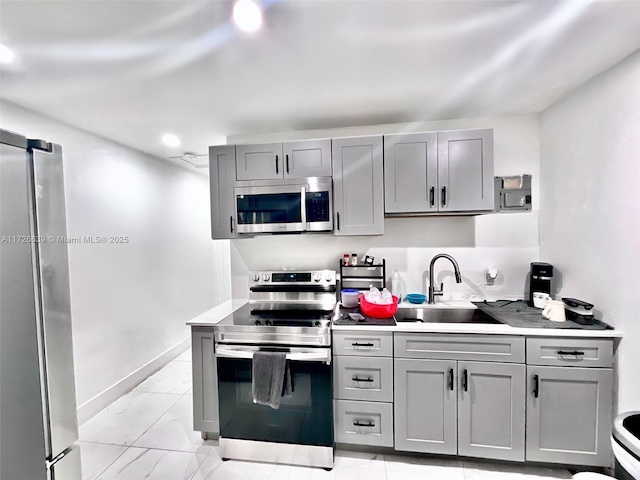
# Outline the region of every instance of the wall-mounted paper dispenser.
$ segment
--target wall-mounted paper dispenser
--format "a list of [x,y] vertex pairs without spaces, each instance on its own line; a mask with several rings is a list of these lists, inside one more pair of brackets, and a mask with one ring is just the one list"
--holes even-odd
[[495,177],[495,212],[526,211],[530,211],[532,206],[531,175],[520,175],[514,176]]

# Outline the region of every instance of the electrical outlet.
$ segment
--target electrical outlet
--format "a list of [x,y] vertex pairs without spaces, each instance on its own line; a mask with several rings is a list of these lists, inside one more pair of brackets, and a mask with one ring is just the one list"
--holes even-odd
[[486,286],[490,286],[494,285],[498,274],[498,271],[496,267],[490,266],[485,270],[484,281],[484,282]]

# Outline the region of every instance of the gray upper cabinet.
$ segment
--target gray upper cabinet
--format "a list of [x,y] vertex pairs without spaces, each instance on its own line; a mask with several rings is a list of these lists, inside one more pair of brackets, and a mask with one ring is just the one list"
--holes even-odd
[[282,143],[268,143],[270,144],[238,145],[236,147],[237,163],[237,180],[241,181],[252,180],[266,180],[283,178],[284,174],[284,166],[282,151]]
[[527,461],[534,461],[596,466],[609,466],[611,457],[610,438],[612,414],[613,369],[593,368],[539,366],[528,366],[527,423],[526,456]]
[[384,135],[384,174],[385,196],[385,213],[413,213],[438,212],[437,192],[438,184],[437,133],[419,133],[417,134]]
[[462,362],[458,363],[458,377],[460,381],[460,393],[458,399],[458,455],[516,461],[525,461],[525,383],[526,367],[522,364],[493,363],[485,362]]
[[441,132],[437,133],[438,141],[438,182],[439,212],[485,211],[492,210],[494,206],[493,141],[493,132],[490,128],[485,130],[474,130]]
[[292,142],[244,145],[236,145],[237,161],[237,180],[242,181],[313,177],[326,177],[331,176],[331,139],[319,140],[297,141]]
[[332,144],[332,155],[334,190],[334,204],[335,212],[334,235],[382,235],[384,231],[383,155],[383,145],[382,136],[362,137],[333,139]]
[[236,146],[213,146],[209,148],[209,166],[211,207],[212,239],[229,239],[237,237],[236,222],[237,222],[234,192],[234,185],[236,177]]
[[456,360],[394,359],[395,449],[401,451],[447,454],[455,455],[457,451],[457,396],[458,390],[455,380]]
[[284,158],[284,178],[319,177],[326,177],[331,176],[332,172],[331,161],[331,139],[313,140],[305,141],[285,142],[282,146]]
[[493,155],[493,132],[490,128],[483,130],[473,130],[391,135],[386,135],[384,151],[385,214],[469,212],[492,211],[494,206]]

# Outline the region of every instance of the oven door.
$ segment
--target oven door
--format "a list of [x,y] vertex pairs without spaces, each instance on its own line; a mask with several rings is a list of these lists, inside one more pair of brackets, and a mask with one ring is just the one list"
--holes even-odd
[[305,186],[289,186],[235,187],[235,191],[237,214],[237,227],[238,233],[274,233],[301,232],[306,230]]
[[333,446],[332,373],[330,362],[331,354],[328,348],[298,348],[284,349],[290,352],[287,356],[293,384],[293,396],[282,398],[279,409],[273,409],[269,406],[254,404],[252,396],[252,356],[257,347],[241,346],[217,345],[216,352],[218,380],[220,423],[220,434],[221,438],[331,447]]

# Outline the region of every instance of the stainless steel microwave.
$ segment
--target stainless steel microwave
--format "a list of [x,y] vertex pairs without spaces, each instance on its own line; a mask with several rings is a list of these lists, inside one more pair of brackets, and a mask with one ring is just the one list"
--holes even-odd
[[311,232],[333,231],[332,181],[330,177],[309,177],[302,179],[270,180],[237,182],[234,190],[236,202],[237,220],[237,230],[239,234]]

